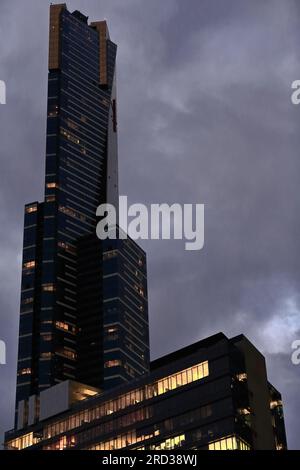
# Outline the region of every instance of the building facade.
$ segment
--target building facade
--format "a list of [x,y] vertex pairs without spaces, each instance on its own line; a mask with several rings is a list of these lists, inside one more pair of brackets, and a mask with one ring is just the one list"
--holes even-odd
[[147,273],[146,256],[143,250],[131,239],[109,239],[101,241],[94,235],[83,237],[79,244],[78,256],[80,268],[79,283],[78,317],[79,335],[79,348],[81,352],[78,363],[78,372],[77,377],[80,382],[104,389],[108,389],[125,383],[149,371],[150,354],[149,349],[148,298],[147,287]]
[[[286,450],[286,441],[281,396],[268,382],[264,358],[243,335],[230,339],[220,333],[152,362],[150,373],[125,385],[115,388],[110,391],[95,393],[93,397],[77,401],[60,411],[56,408],[53,416],[45,415],[37,424],[6,434],[6,449],[32,449],[55,450],[74,449],[107,450],[127,449],[136,450],[161,450],[184,449],[215,450]],[[41,396],[41,409],[51,409],[51,402],[57,403],[56,386],[43,393],[48,393],[47,397]]]
[[[115,66],[117,46],[111,41],[105,20],[88,24],[88,18],[79,12],[69,12],[65,4],[50,6],[50,24],[45,196],[43,203],[36,202],[26,205],[25,213],[17,385],[16,409],[28,407],[28,398],[64,380],[83,380],[89,385],[104,388],[118,384],[148,370],[149,364],[147,289],[145,254],[131,239],[114,248],[117,262],[109,261],[109,253],[103,254],[100,242],[94,242],[88,251],[84,240],[96,232],[96,209],[100,204],[111,203],[118,207],[118,178],[116,80]],[[96,262],[90,288],[91,299],[87,298],[86,274],[89,268],[84,254]],[[114,300],[108,292],[112,283],[109,279],[116,279],[115,290],[126,290],[127,300]],[[113,333],[103,340],[103,329],[119,328],[118,341],[113,339]],[[119,326],[126,302],[128,324]],[[132,331],[125,342],[122,338],[129,327]],[[103,249],[109,251],[104,242]]]

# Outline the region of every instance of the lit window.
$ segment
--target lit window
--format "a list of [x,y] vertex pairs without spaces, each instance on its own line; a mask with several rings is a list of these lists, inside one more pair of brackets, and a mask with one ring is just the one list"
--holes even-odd
[[114,257],[117,256],[118,252],[117,250],[113,250],[103,253],[103,260],[109,259]]
[[276,401],[271,401],[270,404],[270,408],[273,409],[277,407],[282,406],[282,401],[280,400],[274,400]]
[[53,107],[52,105],[51,110],[49,110],[48,116],[51,117],[56,117],[58,115],[58,111],[59,109],[58,105],[56,105]]
[[52,183],[47,183],[47,188],[52,189],[56,188],[59,186],[54,182],[50,182]]
[[170,438],[169,438],[164,441],[154,445],[150,446],[151,451],[152,450],[170,450],[175,449],[181,446],[185,441],[185,435],[183,434],[184,435],[177,436]]
[[63,206],[59,206],[59,211],[60,211],[65,214],[75,218],[77,218],[83,221],[86,220],[86,217],[78,212],[70,208]]
[[[91,422],[101,417],[110,415],[137,403],[152,399],[159,394],[163,394],[189,383],[203,378],[209,374],[208,362],[206,361],[199,364],[166,377],[154,382],[120,395],[116,398],[105,402],[86,410],[88,412],[87,419]],[[64,432],[69,431],[80,426],[82,421],[76,413],[53,425],[46,426],[44,430],[44,437],[48,439]],[[115,439],[111,441],[105,441],[104,443],[96,445],[97,449],[102,450],[113,448],[119,448],[129,446],[128,442],[134,443],[142,440],[149,439],[158,434],[154,431],[151,435],[137,436],[133,434],[119,436]],[[162,443],[164,449],[179,447],[184,442],[184,435],[170,438]],[[115,367],[121,365],[121,361],[115,360],[110,360],[105,363],[105,367]],[[232,437],[228,437],[228,443],[216,444],[216,447],[220,448],[224,445],[234,448],[234,441],[231,441]],[[236,444],[242,450],[246,450],[248,445],[239,439]],[[197,374],[193,376],[192,369],[196,368]],[[214,448],[215,443],[210,443],[210,449]],[[207,411],[207,416],[211,416],[211,412]],[[60,351],[56,354],[63,354]]]
[[251,413],[249,409],[247,408],[242,408],[238,409],[239,414],[244,415],[250,415]]
[[104,367],[106,368],[117,367],[122,365],[122,364],[121,360],[112,360],[105,362]]
[[60,241],[58,242],[58,246],[67,252],[74,254],[76,254],[76,248],[68,243],[67,243]]
[[116,327],[111,327],[107,329],[108,334],[110,334],[114,333],[118,331],[118,328]]
[[28,261],[30,262],[25,262],[23,266],[25,270],[26,269],[30,269],[35,268],[35,261]]
[[80,140],[73,134],[67,131],[66,129],[62,128],[61,129],[61,134],[73,143],[75,144],[79,144],[80,142]]
[[243,382],[247,380],[247,374],[245,373],[239,373],[241,374],[237,374],[237,377],[236,375],[237,380]]
[[75,351],[65,347],[60,350],[57,351],[56,354],[64,356],[64,357],[69,359],[74,360],[76,359],[76,355]]
[[46,292],[51,292],[55,291],[55,286],[52,284],[44,284],[42,287],[43,291]]
[[25,369],[21,369],[18,373],[19,376],[26,375],[30,375],[31,373],[31,368],[23,368]]
[[236,437],[237,436],[230,436],[225,438],[217,440],[217,441],[209,443],[208,448],[208,450],[250,450],[250,446],[246,442],[241,439]]
[[34,437],[32,432],[28,434],[26,434],[16,439],[9,441],[8,441],[7,445],[8,449],[19,450],[21,450],[31,446],[37,443],[39,439]]
[[51,359],[52,354],[50,353],[52,352],[44,352],[42,353],[41,354],[41,359]]
[[37,211],[38,210],[37,205],[33,205],[31,206],[27,206],[26,209],[26,213],[32,213]]
[[56,328],[61,329],[61,330],[70,332],[74,334],[76,333],[76,327],[68,324],[69,323],[58,321],[56,321],[55,324]]

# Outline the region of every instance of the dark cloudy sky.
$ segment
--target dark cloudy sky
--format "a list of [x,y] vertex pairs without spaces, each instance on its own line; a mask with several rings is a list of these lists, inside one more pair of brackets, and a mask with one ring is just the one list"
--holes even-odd
[[[118,46],[119,150],[121,194],[128,195],[130,202],[159,203],[202,203],[206,205],[205,248],[199,252],[185,252],[183,242],[151,241],[142,243],[148,254],[148,267],[152,354],[153,358],[220,331],[228,335],[245,333],[266,356],[270,380],[283,392],[289,448],[300,448],[299,397],[300,367],[291,363],[291,342],[300,338],[300,249],[300,183],[300,108],[292,105],[290,99],[292,81],[300,78],[300,13],[298,0],[69,0],[69,10],[80,9],[93,20],[107,18],[111,36]],[[8,347],[7,366],[0,366],[0,431],[11,427],[14,401],[23,217],[23,204],[42,198],[44,173],[47,80],[48,0],[0,0],[0,78],[7,83],[7,106],[0,106],[0,144],[1,166],[0,179],[0,339],[5,340]]]

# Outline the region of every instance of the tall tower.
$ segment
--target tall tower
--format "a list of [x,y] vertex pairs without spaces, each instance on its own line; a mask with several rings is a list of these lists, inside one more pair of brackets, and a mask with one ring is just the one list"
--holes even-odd
[[[111,41],[106,22],[102,21],[89,24],[86,16],[77,11],[70,13],[64,4],[50,6],[50,26],[47,129],[45,195],[43,203],[34,202],[25,206],[23,262],[16,403],[23,402],[23,407],[30,395],[36,394],[64,380],[78,380],[83,376],[90,385],[103,386],[104,375],[99,379],[98,368],[83,371],[82,364],[87,364],[90,353],[90,347],[94,347],[93,358],[104,370],[104,357],[103,348],[105,343],[103,316],[103,282],[102,257],[91,270],[80,249],[85,244],[80,241],[94,234],[96,229],[96,209],[99,204],[109,202],[118,207],[117,132],[115,65],[117,46]],[[141,352],[141,367],[130,367],[129,371],[132,376],[145,372],[149,365],[148,316],[147,306],[144,301],[142,318],[135,326],[137,330],[144,329],[145,350]],[[89,318],[89,300],[82,291],[82,269],[92,272],[93,277],[89,278],[94,291],[89,294],[99,299],[94,306],[93,316]],[[87,253],[92,264],[97,258],[97,250],[102,250],[102,245],[95,243],[95,253]],[[96,331],[98,350],[87,332]],[[142,305],[135,303],[129,306],[138,312]],[[116,282],[120,282],[121,276],[115,276]],[[113,385],[120,383],[107,380]],[[122,322],[124,317],[119,317],[118,322]],[[145,272],[141,282],[145,283]]]

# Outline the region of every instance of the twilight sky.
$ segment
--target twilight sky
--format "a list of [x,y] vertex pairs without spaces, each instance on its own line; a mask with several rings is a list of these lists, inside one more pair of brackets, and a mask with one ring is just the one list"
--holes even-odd
[[[198,252],[187,252],[182,241],[143,241],[148,257],[148,270],[152,358],[156,357],[220,331],[229,336],[244,333],[266,355],[269,379],[283,394],[289,448],[300,449],[299,397],[300,367],[291,363],[291,343],[300,337],[300,262],[299,251],[300,229],[299,215],[300,143],[300,108],[291,104],[291,83],[300,77],[300,12],[298,0],[165,0],[69,0],[68,10],[79,9],[93,21],[107,18],[112,40],[118,44],[118,95],[120,194],[128,195],[130,203],[205,203],[205,248]],[[7,83],[7,104],[0,107],[0,339],[5,340],[8,348],[7,366],[0,365],[0,433],[12,426],[15,385],[24,203],[42,199],[44,180],[49,0],[0,0],[0,79]]]

